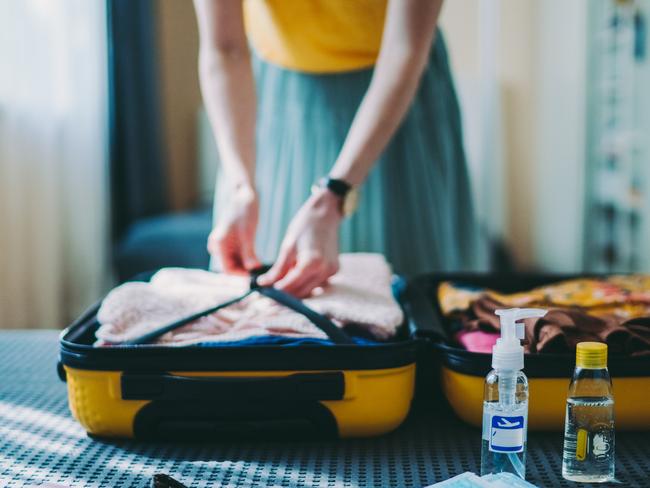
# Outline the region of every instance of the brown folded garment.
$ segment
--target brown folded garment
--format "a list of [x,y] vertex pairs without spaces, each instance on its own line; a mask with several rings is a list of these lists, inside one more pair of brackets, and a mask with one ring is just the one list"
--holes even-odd
[[[642,317],[625,320],[613,315],[598,317],[590,315],[580,308],[576,307],[570,308],[550,308],[546,316],[542,318],[525,319],[526,341],[524,345],[525,351],[531,353],[562,353],[574,351],[577,343],[584,341],[595,341],[607,343],[612,354],[640,355],[650,354],[650,317]],[[500,331],[499,317],[494,314],[495,310],[508,307],[487,296],[484,296],[473,302],[469,310],[459,314],[459,318],[465,330],[481,330],[489,332]]]

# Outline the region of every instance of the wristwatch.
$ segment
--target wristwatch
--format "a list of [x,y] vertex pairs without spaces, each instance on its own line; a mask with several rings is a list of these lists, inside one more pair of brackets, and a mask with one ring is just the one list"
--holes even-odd
[[312,193],[317,189],[326,189],[341,199],[340,210],[343,216],[346,217],[352,215],[356,209],[358,204],[359,191],[358,188],[346,182],[346,181],[325,176],[316,182],[312,187]]

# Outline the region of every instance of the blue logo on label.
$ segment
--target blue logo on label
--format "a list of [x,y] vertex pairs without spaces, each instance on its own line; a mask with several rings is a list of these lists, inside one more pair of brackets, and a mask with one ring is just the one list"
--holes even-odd
[[513,416],[509,417],[505,416],[493,415],[491,421],[490,450],[498,452],[521,452],[523,449],[524,416]]
[[512,429],[523,428],[523,416],[511,417],[507,417],[494,415],[492,418],[492,427],[500,429]]

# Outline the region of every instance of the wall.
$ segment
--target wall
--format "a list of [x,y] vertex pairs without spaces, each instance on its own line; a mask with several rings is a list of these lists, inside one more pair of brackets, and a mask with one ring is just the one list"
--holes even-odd
[[201,104],[201,97],[197,71],[198,35],[193,5],[190,0],[156,0],[156,6],[160,52],[161,89],[164,119],[164,130],[168,160],[168,177],[171,196],[172,209],[179,210],[189,208],[197,202],[196,131],[197,111]]
[[587,34],[588,2],[593,9],[596,2],[584,0],[547,0],[537,3],[536,16],[538,28],[534,53],[535,109],[534,172],[530,181],[534,186],[535,200],[532,217],[533,256],[542,267],[565,272],[579,271],[583,268],[586,153],[587,144],[586,135],[587,71]]
[[533,58],[532,54],[535,23],[533,0],[455,0],[445,2],[441,19],[441,25],[448,41],[451,60],[462,106],[468,159],[475,186],[474,191],[479,216],[492,238],[503,238],[512,252],[517,263],[528,267],[534,260],[529,223],[534,197],[530,190],[533,172],[534,104]]
[[[587,1],[581,0],[567,3],[560,0],[454,0],[445,2],[441,23],[446,34],[455,74],[459,87],[468,79],[477,79],[484,83],[492,78],[498,87],[495,92],[499,107],[490,114],[501,130],[493,135],[500,150],[494,151],[495,159],[486,163],[489,168],[485,176],[492,177],[482,205],[503,213],[501,223],[498,216],[486,215],[504,238],[516,261],[522,267],[568,271],[581,267],[585,152],[586,31]],[[463,116],[470,119],[480,107],[465,105]],[[495,42],[493,53],[485,48],[485,42]],[[489,120],[480,128],[484,132],[490,130]],[[486,55],[495,66],[486,65]]]
[[446,0],[443,4],[439,22],[447,42],[454,73],[466,77],[474,78],[479,76],[480,71],[479,38],[479,20],[480,12],[478,0]]
[[507,135],[505,149],[506,185],[508,197],[508,204],[506,208],[507,233],[516,261],[525,267],[531,267],[537,261],[533,251],[532,218],[537,198],[536,188],[533,175],[536,162],[534,154],[534,146],[537,128],[535,121],[535,107],[534,102],[537,89],[534,76],[535,62],[534,50],[537,25],[535,12],[537,3],[533,0],[501,0],[502,27],[498,39],[498,75],[502,86],[503,100],[503,133]]

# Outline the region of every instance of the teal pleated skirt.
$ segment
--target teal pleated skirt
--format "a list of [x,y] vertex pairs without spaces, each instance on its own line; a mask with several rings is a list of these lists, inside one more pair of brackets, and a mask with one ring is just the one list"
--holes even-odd
[[[358,210],[341,225],[340,252],[379,252],[385,255],[396,272],[404,274],[469,269],[477,267],[477,236],[462,138],[460,112],[442,36],[438,33],[416,96],[406,117],[362,187]],[[315,75],[288,70],[253,57],[258,99],[257,146],[257,182],[260,198],[260,218],[256,243],[259,256],[263,262],[273,263],[291,218],[310,195],[311,185],[329,172],[337,157],[357,109],[370,83],[372,69],[337,74]]]

